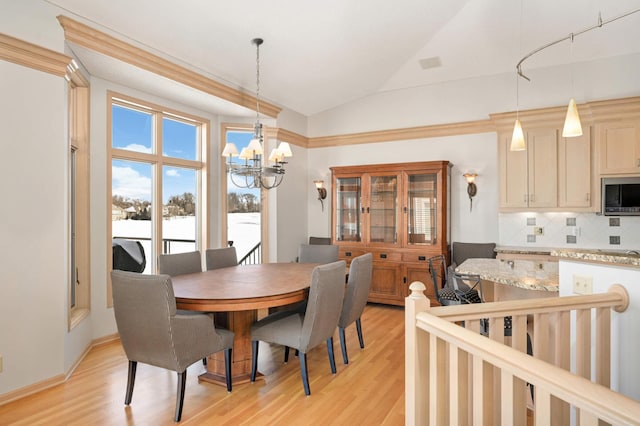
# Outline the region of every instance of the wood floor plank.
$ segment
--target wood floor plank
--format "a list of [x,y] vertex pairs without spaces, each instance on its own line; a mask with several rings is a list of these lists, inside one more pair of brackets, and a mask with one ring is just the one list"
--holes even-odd
[[[308,353],[308,363],[311,394],[308,398],[303,392],[298,359],[291,354],[288,365],[283,363],[282,347],[260,344],[259,369],[265,376],[255,383],[234,386],[233,392],[227,393],[224,387],[198,381],[197,376],[205,370],[200,362],[188,368],[185,400],[181,425],[266,425],[275,424],[298,425],[404,425],[404,310],[398,307],[368,304],[362,318],[365,349],[360,349],[354,325],[345,330],[350,364],[343,364],[337,332],[334,338],[337,374],[331,374],[325,344],[321,345]],[[118,340],[92,348],[68,381],[63,384],[7,404],[0,406],[0,425],[173,425],[177,380],[176,373],[142,364],[138,368],[132,403],[128,408],[123,404],[127,377],[127,359]]]

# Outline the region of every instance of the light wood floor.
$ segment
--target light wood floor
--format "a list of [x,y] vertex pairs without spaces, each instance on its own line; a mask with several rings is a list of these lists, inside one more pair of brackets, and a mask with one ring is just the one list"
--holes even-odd
[[[194,364],[188,370],[186,393],[181,425],[261,425],[274,424],[297,425],[404,425],[404,309],[396,307],[368,304],[362,318],[365,349],[360,350],[354,324],[346,330],[350,364],[343,365],[337,333],[333,340],[338,374],[331,375],[325,344],[318,347],[308,353],[309,376],[311,396],[304,396],[297,357],[291,357],[289,364],[282,364],[283,348],[261,345],[259,370],[265,374],[264,379],[251,384],[236,385],[230,394],[221,386],[198,382],[197,376],[205,369],[201,363]],[[0,407],[0,425],[160,425],[173,424],[176,388],[176,373],[139,363],[132,403],[128,408],[124,404],[128,362],[118,340],[92,349],[66,383]]]

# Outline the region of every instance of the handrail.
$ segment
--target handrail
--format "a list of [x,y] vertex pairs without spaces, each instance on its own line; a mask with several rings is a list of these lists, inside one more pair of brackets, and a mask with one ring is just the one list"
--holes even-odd
[[565,296],[561,298],[551,298],[529,299],[472,304],[454,305],[430,308],[429,313],[452,322],[496,317],[503,317],[507,315],[530,314],[547,313],[580,309],[589,309],[607,307],[612,307],[617,313],[625,310],[629,303],[629,297],[624,287],[618,284],[613,284],[607,293],[573,296]]
[[[569,400],[574,405],[596,415],[600,418],[614,424],[635,424],[640,418],[640,405],[637,401],[548,363],[525,354],[517,350],[494,341],[457,325],[433,314],[429,311],[418,313],[416,317],[416,326],[421,329],[452,344],[461,349],[517,377],[545,390],[549,393],[564,400]],[[575,391],[580,388],[580,392]]]
[[[255,261],[252,263],[258,263],[260,262],[255,262],[257,256],[256,252],[259,252],[261,246],[261,242],[258,242],[244,257],[240,259],[238,263],[239,265],[244,264],[249,264],[248,261],[249,258],[253,258],[251,259]],[[258,259],[259,261],[262,259]]]

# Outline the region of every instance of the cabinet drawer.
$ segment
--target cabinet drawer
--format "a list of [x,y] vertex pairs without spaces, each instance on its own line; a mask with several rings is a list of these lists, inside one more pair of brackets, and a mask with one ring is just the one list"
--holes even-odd
[[398,262],[402,260],[402,254],[399,252],[394,252],[386,250],[373,250],[371,251],[373,258],[373,262],[380,261],[387,261]]
[[366,251],[362,249],[356,249],[344,248],[340,247],[339,250],[339,259],[344,260],[348,263],[354,258],[362,255],[366,253]]
[[402,256],[402,261],[405,262],[415,262],[428,264],[428,259],[433,256],[433,254],[421,253],[403,253]]

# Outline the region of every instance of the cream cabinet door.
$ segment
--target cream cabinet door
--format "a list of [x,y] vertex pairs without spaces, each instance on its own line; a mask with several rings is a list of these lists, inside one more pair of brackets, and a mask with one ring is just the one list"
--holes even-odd
[[557,207],[557,188],[558,166],[557,160],[558,138],[558,129],[533,129],[527,132],[527,151],[529,176],[528,177],[528,206],[534,208]]
[[558,158],[559,171],[558,180],[558,207],[592,207],[592,191],[591,158],[592,149],[591,145],[590,128],[586,126],[583,129],[583,135],[579,137],[566,138],[560,137],[559,141]]
[[499,134],[499,148],[500,194],[500,208],[510,209],[513,208],[524,208],[528,207],[528,188],[527,165],[527,151],[510,151],[511,138],[511,134]]
[[633,173],[640,173],[640,122],[637,120],[631,120],[614,123],[605,123],[599,126],[600,136],[599,143],[600,175],[612,174]]

